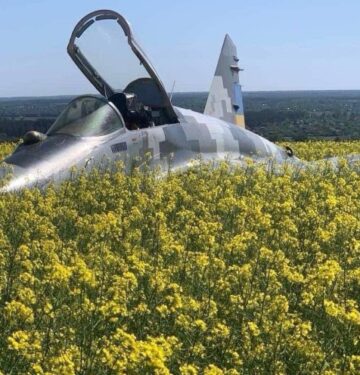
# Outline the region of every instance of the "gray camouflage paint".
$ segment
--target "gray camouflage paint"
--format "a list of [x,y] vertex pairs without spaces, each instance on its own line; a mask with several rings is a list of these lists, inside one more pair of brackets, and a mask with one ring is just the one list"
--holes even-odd
[[[73,167],[87,171],[97,167],[101,168],[111,166],[115,161],[123,160],[126,172],[130,170],[134,164],[141,165],[146,163],[165,172],[170,168],[176,170],[186,169],[197,160],[212,161],[226,160],[237,165],[244,165],[246,158],[250,158],[256,162],[266,163],[275,161],[279,163],[290,163],[302,167],[308,164],[292,156],[288,152],[265,139],[241,127],[238,116],[243,113],[241,89],[238,85],[238,68],[232,65],[237,65],[236,49],[230,38],[226,36],[216,72],[215,81],[210,92],[206,112],[202,114],[188,110],[170,106],[169,111],[176,119],[175,123],[131,131],[125,127],[109,135],[85,138],[60,135],[51,135],[38,143],[30,145],[20,145],[17,150],[5,160],[0,171],[0,177],[5,175],[11,168],[13,176],[0,191],[5,192],[33,186],[45,187],[49,182],[58,183],[73,176]],[[100,11],[92,13],[83,19],[105,13],[107,17],[121,17],[121,23],[126,22],[124,18],[112,11]],[[152,66],[144,54],[139,54],[145,66]],[[162,83],[152,68],[149,75],[154,74],[157,84]],[[359,157],[355,156],[349,162],[359,162]],[[338,160],[332,159],[335,168]],[[120,112],[117,112],[119,118],[123,121]],[[223,87],[219,91],[219,81]],[[129,40],[136,46],[136,42]],[[102,91],[104,86],[99,85]],[[113,105],[113,110],[118,111]]]
[[239,60],[237,56],[237,49],[229,35],[226,35],[223,45],[213,81],[211,87],[204,114],[218,118],[230,123],[232,123],[244,128],[245,124],[242,94],[242,90],[239,81],[239,72],[243,70],[240,69],[238,64]]
[[195,160],[214,161],[225,160],[241,163],[246,157],[258,161],[269,159],[281,162],[288,160],[297,160],[288,156],[286,151],[263,138],[246,130],[221,120],[188,110],[174,107],[180,123],[132,131],[124,129],[108,136],[89,138],[64,137],[63,135],[54,135],[35,145],[23,145],[13,154],[5,160],[10,165],[14,165],[14,177],[5,190],[9,191],[36,184],[40,186],[45,185],[50,181],[59,182],[71,176],[71,167],[75,166],[81,169],[90,170],[95,167],[108,166],[109,162],[121,160],[125,163],[126,171],[130,170],[135,160],[138,165],[145,162],[150,154],[149,163],[151,167],[166,171],[170,168],[175,170],[187,168]]

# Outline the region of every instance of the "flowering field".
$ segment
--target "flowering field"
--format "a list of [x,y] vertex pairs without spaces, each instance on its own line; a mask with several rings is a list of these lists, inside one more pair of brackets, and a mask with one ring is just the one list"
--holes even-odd
[[[277,176],[251,165],[245,170],[229,170],[225,164],[214,171],[203,165],[181,175],[170,175],[161,181],[149,173],[126,176],[120,173],[101,175],[97,173],[66,183],[58,190],[50,188],[43,194],[36,190],[0,196],[0,370],[4,374],[236,374],[360,374],[360,174],[351,171],[344,162],[336,173],[326,166],[320,166],[316,172],[286,171]],[[299,156],[309,159],[360,151],[360,142],[342,143],[315,142],[291,145]],[[12,146],[2,145],[1,155],[8,153]]]

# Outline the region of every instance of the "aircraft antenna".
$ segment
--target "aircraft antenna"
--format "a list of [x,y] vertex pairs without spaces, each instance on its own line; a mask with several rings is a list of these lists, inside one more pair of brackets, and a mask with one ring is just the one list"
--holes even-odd
[[174,91],[176,84],[176,80],[174,80],[170,96],[170,102],[172,102],[172,98],[173,98]]

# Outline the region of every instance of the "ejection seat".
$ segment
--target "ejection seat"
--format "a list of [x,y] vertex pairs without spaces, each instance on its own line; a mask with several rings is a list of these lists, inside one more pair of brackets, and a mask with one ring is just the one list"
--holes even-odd
[[146,108],[142,103],[138,101],[137,95],[133,93],[128,93],[123,92],[112,95],[108,100],[113,103],[122,115],[126,126],[129,130],[133,130],[151,127],[155,125],[152,121],[150,109]]

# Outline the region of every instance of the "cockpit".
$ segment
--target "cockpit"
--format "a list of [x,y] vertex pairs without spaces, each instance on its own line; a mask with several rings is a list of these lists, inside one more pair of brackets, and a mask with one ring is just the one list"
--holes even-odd
[[75,63],[102,96],[115,106],[122,116],[126,127],[131,130],[169,124],[178,122],[177,116],[166,91],[158,75],[145,54],[135,40],[129,24],[120,14],[107,10],[101,10],[92,13],[83,18],[74,29],[68,47],[68,52]]
[[115,132],[124,128],[124,121],[118,113],[114,106],[105,99],[93,96],[84,96],[75,99],[66,107],[49,130],[47,134],[51,136],[57,134],[68,135],[80,137],[87,137],[104,136]]

